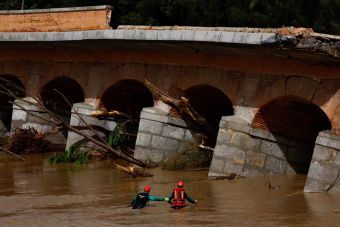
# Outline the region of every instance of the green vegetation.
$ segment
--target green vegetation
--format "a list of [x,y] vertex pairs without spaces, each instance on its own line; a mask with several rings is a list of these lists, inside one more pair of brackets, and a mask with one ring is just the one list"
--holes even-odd
[[63,154],[59,155],[57,154],[49,159],[49,162],[52,163],[57,163],[68,162],[78,164],[84,164],[88,161],[91,154],[91,151],[94,149],[81,146],[71,145]]
[[[25,9],[60,7],[87,6],[92,5],[103,5],[105,4],[114,6],[114,10],[112,18],[112,25],[116,26],[120,24],[147,25],[164,25],[211,26],[254,27],[280,27],[284,26],[311,27],[316,31],[333,34],[340,34],[340,0],[208,0],[106,0],[25,0]],[[20,9],[22,0],[2,0],[0,3],[0,9]]]
[[[89,140],[85,138],[70,146],[63,154],[57,154],[48,160],[51,163],[55,163],[68,162],[78,164],[84,164],[88,162],[94,155],[99,155],[103,158],[100,154],[100,151],[92,147],[89,147],[88,144]],[[124,151],[132,142],[134,145],[134,138],[132,141],[130,135],[127,131],[130,130],[127,126],[129,121],[124,121],[118,121],[117,125],[111,133],[105,138],[104,138],[108,145],[115,149]]]

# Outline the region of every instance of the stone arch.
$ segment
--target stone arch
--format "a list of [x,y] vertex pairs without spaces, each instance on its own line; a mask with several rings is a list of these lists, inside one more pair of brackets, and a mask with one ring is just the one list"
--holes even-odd
[[9,75],[0,75],[0,119],[6,128],[2,131],[0,127],[0,133],[5,131],[10,131],[11,127],[12,116],[13,108],[13,104],[10,102],[13,102],[15,98],[9,95],[8,95],[4,93],[9,93],[5,90],[8,89],[14,93],[17,97],[22,98],[26,96],[25,87],[19,78],[15,76]]
[[[319,132],[325,130],[331,130],[331,123],[329,119],[322,109],[307,99],[295,96],[284,96],[272,100],[260,107],[252,123],[252,127],[264,129],[269,131],[280,141],[279,135],[292,140],[290,141],[298,141],[305,145],[301,148],[301,152],[293,154],[288,150],[282,147],[282,152],[286,154],[287,161],[294,160],[289,164],[299,173],[307,173],[311,159],[316,138]],[[299,165],[299,163],[304,163],[304,165]]]
[[[233,105],[230,99],[220,90],[216,88],[209,85],[196,85],[185,90],[183,95],[188,98],[190,104],[200,115],[204,117],[209,124],[215,129],[217,133],[219,128],[219,123],[222,116],[229,116],[234,114],[234,110]],[[216,135],[214,141],[210,141],[209,144],[212,146],[215,146],[217,134]]]
[[[71,108],[69,104],[79,103],[80,102],[84,102],[84,98],[85,99],[83,90],[76,80],[65,76],[61,76],[50,81],[41,88],[40,96],[45,106],[54,113],[61,117],[68,123],[70,119],[71,113]],[[68,101],[68,102],[62,97],[64,96]]]
[[144,84],[136,80],[130,79],[126,79],[117,82],[111,86],[105,91],[101,97],[100,101],[100,105],[109,111],[114,110],[120,111],[124,113],[128,114],[137,119],[140,117],[140,113],[144,107],[153,107],[153,97],[151,93]]
[[[117,82],[111,86],[105,91],[101,97],[100,102],[100,106],[104,107],[106,110],[111,111],[115,110],[122,112],[131,116],[138,121],[130,121],[125,124],[125,129],[130,135],[137,134],[139,125],[140,113],[144,107],[151,107],[154,105],[153,101],[153,97],[151,93],[146,86],[142,83],[136,80],[130,79],[125,79]],[[131,149],[135,149],[136,140],[136,136],[129,136],[125,141],[124,145]],[[118,122],[121,119],[114,119]]]

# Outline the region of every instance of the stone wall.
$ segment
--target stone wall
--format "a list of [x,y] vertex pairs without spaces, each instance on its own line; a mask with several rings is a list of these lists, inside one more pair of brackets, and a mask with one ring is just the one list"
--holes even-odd
[[[11,134],[15,133],[15,129],[19,128],[23,129],[34,128],[39,132],[44,133],[52,131],[56,128],[52,125],[43,119],[51,120],[49,114],[43,111],[33,104],[36,101],[32,98],[28,97],[23,100],[15,100],[13,107],[12,119],[11,130]],[[65,146],[66,140],[66,135],[61,132],[48,136],[47,139],[52,143],[53,147],[52,149],[61,149]],[[23,111],[21,107],[27,109],[32,115],[24,111]]]
[[312,149],[313,144],[308,144],[273,134],[265,130],[252,128],[251,124],[235,116],[222,117],[216,145],[209,173],[209,177],[225,177],[232,172],[242,176],[260,176],[270,174],[293,174],[300,171],[307,171],[310,162]]
[[[111,6],[95,6],[91,7],[58,8],[50,9],[24,10],[0,11],[0,32],[54,32],[71,31],[94,30],[99,30],[110,29],[109,25],[111,14]],[[40,38],[46,36],[46,34],[40,34]]]
[[144,108],[141,113],[141,117],[140,121],[135,150],[134,157],[140,160],[155,164],[159,164],[173,154],[175,154],[183,149],[185,145],[185,141],[193,140],[193,132],[189,130],[185,122],[178,118],[172,117],[166,112],[154,107],[149,108]]
[[[101,120],[97,118],[90,116],[92,112],[96,110],[96,107],[85,103],[77,103],[73,105],[73,106],[70,123],[71,126],[85,126],[86,124],[90,124],[99,126],[104,128],[110,131],[113,131],[116,126],[117,125],[115,121],[109,120]],[[66,149],[67,149],[73,144],[84,138],[84,137],[80,135],[70,131],[67,138]],[[90,130],[82,130],[86,135],[93,136],[94,132]],[[89,143],[88,146],[95,146],[91,143]],[[99,135],[103,136],[102,134],[98,132]]]
[[307,179],[304,190],[306,192],[340,192],[340,177],[339,179],[340,171],[340,136],[333,135],[328,131],[320,132],[317,138],[313,154],[313,158],[311,164],[308,174]]

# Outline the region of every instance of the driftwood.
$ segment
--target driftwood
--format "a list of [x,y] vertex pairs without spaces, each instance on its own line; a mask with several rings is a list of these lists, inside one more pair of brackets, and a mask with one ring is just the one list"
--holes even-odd
[[165,93],[149,82],[149,81],[145,80],[145,84],[146,86],[151,92],[155,97],[172,107],[176,109],[180,114],[181,118],[185,120],[189,125],[192,125],[197,126],[200,131],[204,134],[203,137],[205,137],[213,141],[216,136],[218,131],[214,128],[189,104],[189,100],[185,97],[181,97],[181,99],[176,99],[172,97]]
[[16,129],[15,133],[8,138],[7,143],[5,146],[5,149],[12,152],[16,154],[35,153],[42,153],[48,150],[50,143],[46,138],[46,134],[42,133],[40,133],[36,130],[34,128],[30,128],[28,129]]
[[132,121],[136,121],[133,117],[125,113],[118,111],[112,111],[100,110],[96,110],[91,113],[91,116],[96,117],[110,117],[115,118],[120,117],[124,117]]
[[149,173],[148,173],[144,171],[146,170],[142,169],[132,166],[126,167],[116,164],[118,163],[113,163],[114,166],[118,169],[129,174],[130,176],[135,177],[140,177],[138,176],[147,177],[152,177],[153,175]]
[[[6,87],[0,84],[1,92],[6,94],[12,97],[17,100],[21,100],[21,101],[29,104],[30,105],[34,105],[43,111],[49,114],[50,119],[45,118],[28,110],[20,104],[16,103],[14,104],[18,107],[23,111],[24,111],[30,115],[45,121],[55,126],[59,130],[65,130],[71,131],[86,138],[93,143],[105,151],[114,154],[118,158],[123,160],[141,167],[145,167],[147,166],[143,161],[138,160],[133,157],[113,148],[107,144],[105,140],[104,140],[97,134],[96,130],[92,129],[81,117],[78,113],[74,110],[77,115],[80,116],[80,120],[91,130],[98,135],[98,139],[88,135],[75,127],[68,124],[63,121],[60,117],[49,110],[44,104],[41,99],[33,98],[34,101],[30,101],[16,96],[6,85]],[[0,78],[0,80],[4,80],[13,87],[17,89],[22,89],[14,84],[6,80]],[[60,92],[59,94],[66,100],[66,99]]]

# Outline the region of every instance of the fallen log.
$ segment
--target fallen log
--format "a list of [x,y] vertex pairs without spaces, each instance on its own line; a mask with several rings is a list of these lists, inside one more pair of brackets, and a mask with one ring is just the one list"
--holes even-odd
[[146,172],[145,169],[140,169],[136,167],[132,166],[126,167],[116,164],[118,163],[113,163],[114,166],[118,169],[129,174],[130,176],[135,177],[141,177],[139,176],[146,177],[152,177],[153,175],[151,174]]

